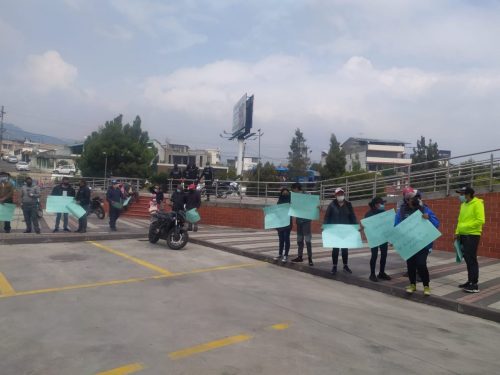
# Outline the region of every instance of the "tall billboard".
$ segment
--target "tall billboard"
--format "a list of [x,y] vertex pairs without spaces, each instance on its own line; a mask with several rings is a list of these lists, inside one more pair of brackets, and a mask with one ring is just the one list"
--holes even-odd
[[245,93],[233,108],[233,117],[232,136],[235,137],[241,136],[245,132],[246,114],[246,110],[247,94]]

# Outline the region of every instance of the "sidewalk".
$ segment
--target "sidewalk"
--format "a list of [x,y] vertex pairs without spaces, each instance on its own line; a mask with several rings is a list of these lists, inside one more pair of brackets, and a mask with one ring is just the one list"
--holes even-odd
[[[368,248],[349,250],[349,265],[354,274],[343,273],[341,257],[339,255],[339,270],[335,276],[329,274],[332,266],[331,250],[321,248],[321,235],[313,235],[313,267],[308,266],[306,256],[305,262],[296,264],[289,261],[297,255],[296,234],[292,232],[289,260],[285,265],[280,261],[274,261],[273,258],[278,255],[278,239],[276,231],[268,231],[210,226],[200,226],[200,232],[190,233],[190,241],[213,248],[265,261],[300,271],[379,291],[388,294],[401,297],[498,322],[500,322],[500,259],[479,257],[480,271],[480,293],[468,294],[456,287],[467,280],[466,263],[456,264],[454,253],[433,250],[428,259],[428,264],[431,280],[432,296],[423,297],[423,287],[420,282],[417,286],[417,292],[412,295],[407,295],[404,289],[409,283],[408,278],[402,276],[406,270],[406,262],[390,247],[385,272],[392,277],[391,281],[372,282],[368,278],[371,253]],[[378,273],[379,257],[376,268]]]

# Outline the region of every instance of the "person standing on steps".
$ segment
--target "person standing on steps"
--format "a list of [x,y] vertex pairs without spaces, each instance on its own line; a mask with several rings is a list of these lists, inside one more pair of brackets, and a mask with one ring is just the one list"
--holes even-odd
[[173,168],[170,172],[169,176],[171,180],[171,189],[169,189],[169,193],[172,194],[178,184],[180,184],[183,177],[183,171],[179,168],[177,163],[175,163]]
[[91,192],[85,180],[81,179],[79,182],[79,189],[76,195],[76,200],[79,205],[84,209],[86,213],[79,219],[79,224],[78,228],[76,232],[81,233],[86,233],[87,227],[87,219],[88,213],[90,206],[90,202]]
[[21,205],[26,225],[26,229],[23,233],[31,233],[34,227],[36,233],[40,235],[40,229],[38,219],[38,201],[40,197],[40,189],[37,185],[33,186],[33,183],[31,177],[26,177],[25,182],[21,190]]
[[108,189],[106,195],[106,199],[109,205],[109,225],[111,231],[117,231],[116,224],[121,212],[123,206],[123,201],[124,197],[120,188],[119,182],[114,179],[111,181],[112,185]]
[[[201,206],[201,196],[200,192],[196,189],[196,184],[192,184],[188,186],[188,191],[185,197],[185,205],[186,211],[188,211],[194,208],[199,209]],[[188,225],[188,231],[193,231],[193,224],[194,226],[194,232],[198,232],[198,224],[189,222]]]
[[200,176],[200,181],[202,177],[203,179],[205,184],[206,196],[206,201],[210,201],[210,196],[212,189],[212,185],[214,181],[214,175],[213,168],[211,167],[209,162],[207,161],[205,167],[202,172]]
[[[68,177],[63,177],[61,183],[61,184],[55,186],[52,191],[50,195],[57,196],[66,196],[75,197],[75,192],[74,188],[70,185]],[[66,232],[72,232],[68,227],[68,213],[57,213],[56,216],[55,227],[53,231],[54,233],[59,231],[59,227],[61,218],[63,215],[63,230]]]
[[483,200],[474,196],[475,192],[471,187],[465,186],[456,191],[459,195],[461,203],[457,226],[455,232],[455,239],[459,241],[462,246],[463,256],[467,266],[468,281],[458,286],[466,292],[471,293],[479,293],[478,283],[479,275],[479,267],[477,259],[477,252],[482,232],[482,228],[485,223],[485,217],[484,204]]
[[[371,248],[370,270],[370,274],[369,279],[374,282],[378,282],[379,279],[384,280],[391,280],[391,277],[385,273],[385,268],[388,250],[388,244],[387,242],[376,247]],[[369,204],[370,210],[365,214],[365,218],[366,218],[385,212],[385,201],[380,197],[374,197]],[[380,248],[380,265],[378,277],[375,273],[375,271],[378,254]]]
[[[287,263],[290,246],[290,237],[292,226],[292,217],[290,217],[290,223],[287,227],[277,228],[279,240],[279,252],[278,256],[273,259],[277,261],[281,260],[283,263]],[[291,199],[290,195],[290,191],[285,187],[280,189],[280,193],[277,204],[285,204],[290,203]]]
[[[309,266],[313,266],[312,253],[312,243],[311,220],[307,219],[300,218],[296,218],[297,236],[298,252],[298,256],[291,262],[303,262],[303,258],[304,242],[305,241],[308,256]],[[300,183],[295,183],[291,185],[292,192],[297,193],[304,193],[304,192]]]
[[[351,203],[345,199],[345,194],[343,189],[339,187],[335,191],[335,197],[329,205],[325,214],[324,220],[324,224],[357,224],[357,220]],[[332,260],[333,264],[331,272],[333,274],[337,274],[337,269],[339,252],[340,248],[332,248]],[[342,252],[343,270],[348,273],[352,273],[352,272],[348,265],[348,248],[342,248],[341,251]]]

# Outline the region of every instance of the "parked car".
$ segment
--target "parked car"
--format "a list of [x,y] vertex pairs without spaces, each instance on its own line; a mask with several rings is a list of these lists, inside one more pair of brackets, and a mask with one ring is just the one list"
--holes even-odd
[[70,165],[63,165],[65,166],[60,166],[56,168],[53,172],[55,174],[74,174],[76,173],[76,169],[74,166]]
[[8,162],[11,163],[17,163],[18,161],[17,157],[14,155],[9,155],[7,159]]
[[29,165],[28,163],[23,161],[18,161],[16,165],[16,170],[19,171],[30,171]]

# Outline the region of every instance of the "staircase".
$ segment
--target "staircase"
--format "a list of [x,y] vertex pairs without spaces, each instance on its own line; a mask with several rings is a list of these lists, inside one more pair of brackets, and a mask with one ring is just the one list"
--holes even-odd
[[128,217],[143,218],[149,218],[150,216],[148,209],[149,209],[150,195],[146,196],[140,196],[138,201],[130,204],[127,210],[122,211],[121,216]]

